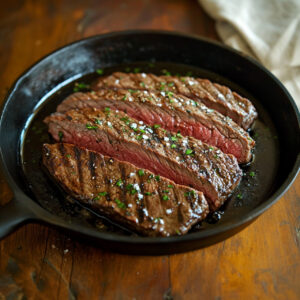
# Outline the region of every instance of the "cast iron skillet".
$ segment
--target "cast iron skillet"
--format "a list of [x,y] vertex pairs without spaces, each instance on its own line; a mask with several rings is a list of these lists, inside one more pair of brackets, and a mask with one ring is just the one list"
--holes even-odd
[[[293,100],[281,83],[269,72],[255,61],[223,45],[193,36],[161,31],[127,31],[96,36],[70,44],[54,52],[41,60],[19,77],[10,91],[4,104],[0,121],[0,142],[1,168],[14,194],[13,201],[0,209],[0,238],[4,237],[19,225],[29,221],[42,222],[64,229],[85,240],[114,251],[136,254],[164,254],[187,251],[203,247],[215,243],[231,236],[248,225],[280,198],[296,177],[300,163],[300,128],[299,113]],[[225,214],[217,224],[204,224],[186,235],[167,238],[147,238],[129,234],[122,231],[101,230],[77,220],[77,216],[68,218],[63,210],[57,212],[53,209],[48,209],[45,198],[56,198],[57,191],[50,182],[46,189],[41,185],[31,186],[30,172],[24,173],[24,149],[32,149],[40,155],[39,150],[35,150],[36,145],[26,138],[26,129],[39,115],[44,113],[49,101],[58,102],[57,97],[53,100],[51,95],[61,88],[64,95],[67,84],[101,68],[110,71],[119,69],[123,70],[127,66],[139,66],[148,70],[149,66],[144,62],[158,64],[159,68],[169,66],[175,73],[177,69],[182,72],[192,69],[198,77],[202,75],[215,81],[227,84],[253,100],[260,114],[260,120],[256,122],[253,131],[263,132],[261,142],[257,141],[256,165],[254,170],[259,181],[250,181],[248,168],[244,169],[246,177],[238,193],[246,191],[243,199],[236,194],[223,209]],[[263,167],[271,156],[273,165],[269,170]],[[36,177],[43,178],[44,174],[38,165]],[[267,130],[269,135],[265,137]]]

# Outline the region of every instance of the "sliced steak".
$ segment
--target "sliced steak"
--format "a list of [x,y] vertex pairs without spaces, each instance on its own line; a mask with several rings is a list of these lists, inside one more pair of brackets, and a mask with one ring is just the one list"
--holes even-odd
[[97,92],[87,93],[76,93],[71,95],[62,102],[57,108],[57,112],[65,112],[72,109],[80,109],[90,107],[101,109],[109,108],[126,112],[130,116],[147,124],[151,125],[158,124],[170,131],[177,133],[178,131],[185,136],[192,136],[210,145],[218,147],[225,153],[234,155],[237,159],[239,163],[246,163],[250,161],[252,155],[251,150],[255,143],[248,133],[229,118],[224,116],[216,111],[208,108],[203,104],[182,96],[171,93],[173,92],[142,91],[130,92],[124,89],[116,90],[108,90],[104,89]]
[[72,110],[64,114],[56,113],[49,116],[45,120],[54,139],[84,147],[121,160],[130,162],[141,168],[148,169],[154,173],[168,178],[179,184],[187,185],[203,192],[210,204],[211,210],[220,207],[240,181],[242,174],[235,157],[224,153],[220,150],[191,137],[183,137],[179,134],[174,135],[156,125],[152,127],[144,125],[142,121],[138,121],[130,118],[125,113],[106,110],[106,112],[94,109],[85,109],[80,111]]
[[111,76],[101,77],[93,84],[93,90],[98,90],[104,88],[118,89],[123,88],[137,90],[157,90],[184,95],[196,101],[202,102],[208,107],[216,110],[222,114],[229,117],[239,125],[245,129],[248,129],[257,116],[256,110],[252,103],[247,99],[230,90],[229,88],[212,82],[206,79],[202,79],[189,77],[163,76],[158,76],[151,74],[139,73],[139,74],[115,72]]
[[148,171],[137,168],[131,164],[107,157],[95,152],[80,148],[73,145],[60,143],[52,145],[47,144],[43,145],[43,163],[56,182],[68,193],[79,201],[91,207],[91,209],[144,235],[151,236],[168,236],[187,233],[192,226],[205,218],[209,210],[208,205],[203,194],[191,188],[176,184],[168,179],[156,176]]

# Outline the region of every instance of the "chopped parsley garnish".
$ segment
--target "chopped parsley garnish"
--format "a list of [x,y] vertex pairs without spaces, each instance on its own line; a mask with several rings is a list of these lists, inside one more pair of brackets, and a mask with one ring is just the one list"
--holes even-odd
[[176,235],[181,235],[181,232],[177,229],[174,231],[178,234]]
[[80,83],[76,82],[74,87],[73,90],[75,92],[77,92],[81,90],[85,90],[90,88],[90,87],[89,85],[84,83]]
[[137,67],[133,69],[133,72],[136,73],[140,73],[140,68]]
[[131,94],[139,92],[137,91],[139,90],[128,89],[128,90]]
[[218,159],[219,157],[220,156],[216,154],[215,156],[214,154],[214,158]]
[[170,184],[166,187],[170,188],[173,188],[173,185]]
[[182,136],[180,132],[179,131],[176,135],[177,137],[182,138]]
[[146,133],[146,131],[142,129],[140,129],[138,130],[142,133]]
[[169,193],[169,190],[164,190],[161,192],[165,193]]
[[171,91],[168,91],[166,92],[167,96],[168,97],[170,98],[173,97],[173,93]]
[[177,148],[176,147],[176,144],[172,144],[171,147],[173,149]]
[[129,125],[130,123],[130,119],[129,121],[128,117],[122,117],[121,120],[125,122],[126,125]]
[[255,177],[256,173],[255,175],[255,172],[251,171],[249,174],[250,177]]
[[173,141],[177,141],[177,138],[174,136],[172,136],[171,139]]
[[94,119],[96,120],[94,122],[99,125],[103,124],[101,123],[103,122],[98,119]]
[[138,170],[138,174],[139,176],[143,176],[145,174],[143,169],[139,169],[141,170]]
[[127,190],[131,190],[133,188],[133,184],[128,184],[126,187]]
[[174,86],[174,82],[170,82],[171,83],[167,83],[169,84],[167,85],[171,87]]
[[195,191],[193,190],[191,191],[185,192],[184,196],[185,195],[187,197],[195,196]]
[[153,179],[154,177],[153,173],[152,175],[151,173],[149,176],[149,179]]
[[170,76],[171,74],[171,72],[167,71],[169,70],[164,69],[160,71],[163,72],[161,73],[167,76]]
[[105,107],[105,112],[110,112],[110,108],[109,107]]
[[243,198],[242,194],[238,194],[237,197],[238,199],[242,199]]
[[153,194],[150,192],[144,192],[144,194],[149,196]]
[[155,178],[156,181],[160,181],[160,176],[158,175],[156,175]]
[[161,86],[158,88],[162,91],[164,91],[165,87],[161,82]]
[[141,140],[142,139],[142,135],[138,135],[136,138],[137,140]]
[[140,82],[140,86],[145,87],[145,83],[144,82]]
[[120,179],[116,182],[116,186],[121,187],[123,184],[122,180]]
[[87,129],[90,130],[96,130],[98,127],[87,123],[86,126]]
[[158,124],[154,124],[153,127],[155,129],[160,128],[162,126]]
[[59,131],[58,133],[59,141],[62,141],[62,139],[64,135],[62,131]]
[[98,195],[101,196],[106,196],[107,194],[107,192],[99,192]]
[[122,99],[123,101],[127,100],[127,95],[126,93]]
[[210,146],[209,149],[209,150],[213,150],[214,148]]
[[118,207],[122,209],[125,209],[126,207],[126,205],[118,199],[115,199],[115,201]]
[[193,150],[191,149],[187,149],[185,153],[186,155],[190,155],[193,154]]
[[133,194],[137,193],[137,190],[135,189],[131,189],[130,192],[130,194],[135,195]]
[[165,201],[169,200],[169,197],[167,195],[163,195],[162,199]]
[[69,158],[71,157],[71,154],[67,154],[66,157]]
[[97,69],[96,72],[97,74],[101,75],[105,72],[101,69]]

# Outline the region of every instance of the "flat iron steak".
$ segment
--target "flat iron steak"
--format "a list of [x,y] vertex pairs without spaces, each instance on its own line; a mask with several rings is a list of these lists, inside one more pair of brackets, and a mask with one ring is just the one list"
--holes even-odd
[[179,184],[190,186],[203,192],[212,210],[219,208],[238,185],[242,177],[242,172],[235,157],[224,153],[220,150],[191,137],[184,137],[179,134],[174,134],[155,125],[151,126],[145,125],[142,121],[138,121],[129,117],[125,113],[107,110],[103,111],[89,108],[81,110],[71,110],[64,114],[54,113],[45,119],[51,133],[55,140],[69,143],[113,157],[123,161],[127,161],[139,167],[170,179]]
[[92,86],[94,90],[97,90],[105,88],[112,89],[118,89],[123,88],[137,90],[155,90],[175,93],[186,96],[196,101],[201,102],[210,108],[216,110],[222,114],[229,117],[244,129],[248,129],[257,117],[257,112],[254,106],[249,100],[230,90],[228,87],[217,84],[205,79],[189,77],[163,76],[157,76],[152,74],[138,73],[137,74],[129,73],[116,72],[108,76],[100,77]]
[[73,109],[81,109],[89,107],[100,109],[109,109],[120,110],[126,113],[130,116],[147,124],[152,125],[159,124],[164,128],[175,133],[179,132],[185,136],[192,136],[210,145],[218,147],[225,153],[234,155],[237,159],[239,163],[248,163],[252,156],[251,151],[255,143],[248,133],[229,118],[224,116],[216,111],[208,108],[203,104],[190,99],[184,96],[175,94],[171,92],[159,91],[152,91],[128,90],[124,89],[112,90],[103,89],[96,92],[78,93],[71,94],[57,107],[57,111],[63,113]]
[[96,212],[101,214],[137,232],[147,236],[168,236],[185,234],[192,226],[205,218],[209,211],[207,203],[203,194],[191,188],[179,185],[165,178],[156,175],[146,170],[138,168],[129,163],[119,161],[85,149],[69,144],[57,143],[59,144],[43,144],[43,164],[54,179],[67,193]]

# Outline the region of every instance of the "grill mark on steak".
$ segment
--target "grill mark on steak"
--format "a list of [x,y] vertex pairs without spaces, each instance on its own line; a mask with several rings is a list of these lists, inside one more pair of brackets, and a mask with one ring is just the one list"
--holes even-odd
[[83,179],[81,166],[81,162],[80,158],[81,152],[80,148],[74,147],[75,160],[77,165],[77,168],[79,183],[82,190],[83,184]]
[[[76,146],[68,144],[61,145],[57,144],[43,144],[43,163],[49,173],[58,184],[68,193],[73,197],[96,212],[131,229],[144,235],[153,236],[167,236],[187,233],[191,226],[204,219],[208,213],[208,205],[202,193],[181,185],[177,185],[173,182],[167,179],[162,177],[159,182],[152,178],[154,174],[144,170],[144,175],[137,174],[139,169],[129,163],[113,160],[98,153],[92,153],[86,149],[76,149]],[[136,187],[143,185],[149,190],[153,190],[164,189],[171,184],[178,195],[178,204],[171,200],[165,201],[156,194],[149,196],[150,200],[144,210],[139,203],[139,198],[137,193],[132,194],[124,191],[129,183]],[[78,173],[72,174],[73,166],[77,164],[79,158],[83,181],[78,181]],[[194,205],[192,208],[184,195],[187,192],[195,192]],[[104,178],[106,174],[113,171],[112,178],[112,183],[109,191],[107,189]],[[94,169],[97,174],[95,181],[90,179],[91,161],[90,157],[94,157]],[[115,185],[115,181],[122,177],[124,185],[120,186]],[[107,201],[107,197],[103,196],[103,192],[109,192],[111,195],[111,201]],[[61,163],[64,159],[68,162],[65,164]],[[71,176],[65,176],[68,172]],[[150,175],[152,179],[148,182]],[[179,213],[181,217],[177,217]]]
[[[242,173],[235,158],[231,155],[224,154],[220,150],[189,137],[180,137],[176,143],[176,149],[170,148],[170,138],[172,134],[160,128],[154,128],[147,126],[143,127],[145,132],[142,134],[139,129],[138,121],[130,118],[122,112],[117,112],[111,111],[109,115],[99,110],[91,109],[86,109],[81,111],[70,111],[65,114],[55,113],[45,119],[45,121],[49,126],[49,131],[56,140],[59,141],[58,130],[68,133],[63,135],[63,141],[75,144],[101,153],[105,155],[109,155],[121,160],[129,161],[141,168],[149,170],[162,176],[170,178],[179,184],[190,185],[199,190],[203,191],[209,201],[211,209],[216,209],[224,202],[241,180]],[[152,139],[154,131],[156,134],[159,142]],[[68,121],[67,115],[72,116],[72,121]],[[91,129],[88,129],[91,123],[95,126]],[[94,119],[100,122],[92,123]],[[150,145],[144,141],[149,140]],[[96,142],[101,139],[101,143]],[[121,132],[121,135],[116,132]]]
[[[95,170],[95,154],[92,152],[89,153],[89,158],[87,163],[89,171],[90,171],[90,178],[91,182],[96,180],[97,178],[97,176]],[[94,193],[94,190],[93,191]]]
[[102,167],[104,180],[105,187],[105,191],[109,192],[108,193],[105,197],[106,197],[107,201],[111,201],[111,196],[110,198],[111,192],[111,188],[110,175],[108,171],[108,167],[106,167],[106,164],[104,158],[102,158],[103,164],[103,169]]
[[251,102],[247,99],[230,90],[229,88],[213,83],[206,79],[187,77],[181,77],[180,79],[174,76],[158,76],[151,74],[139,74],[116,72],[108,76],[101,77],[91,86],[95,91],[103,88],[116,89],[121,89],[123,88],[137,90],[158,90],[169,91],[184,95],[195,100],[203,103],[210,108],[214,109],[231,118],[239,125],[247,130],[257,117],[257,113],[255,108]]
[[141,194],[143,197],[143,198],[139,199],[139,220],[141,223],[144,219],[144,208],[147,209],[145,206],[144,199],[144,192],[143,182],[141,176],[137,176],[137,181],[140,188]]
[[88,163],[88,167],[90,171],[90,174],[91,180],[94,180],[96,176],[95,169],[95,154],[92,152],[90,152]]
[[255,143],[248,133],[229,118],[224,116],[212,109],[208,109],[204,104],[196,102],[186,97],[169,92],[158,92],[138,91],[135,93],[131,93],[127,90],[121,89],[119,90],[101,90],[97,92],[89,93],[76,93],[69,96],[57,107],[57,111],[63,113],[71,109],[81,109],[89,107],[99,109],[107,109],[120,110],[126,113],[130,116],[149,125],[159,124],[164,128],[175,133],[179,131],[183,135],[188,136],[192,136],[206,143],[220,148],[224,153],[231,154],[237,157],[239,163],[246,163],[250,161],[252,155],[251,150],[254,147]]
[[[126,180],[125,169],[125,168],[123,164],[120,164],[119,166],[120,170],[121,178],[123,185]],[[123,191],[122,195],[125,200],[126,198],[126,188],[124,188]],[[127,205],[128,205],[127,201],[126,204]]]

